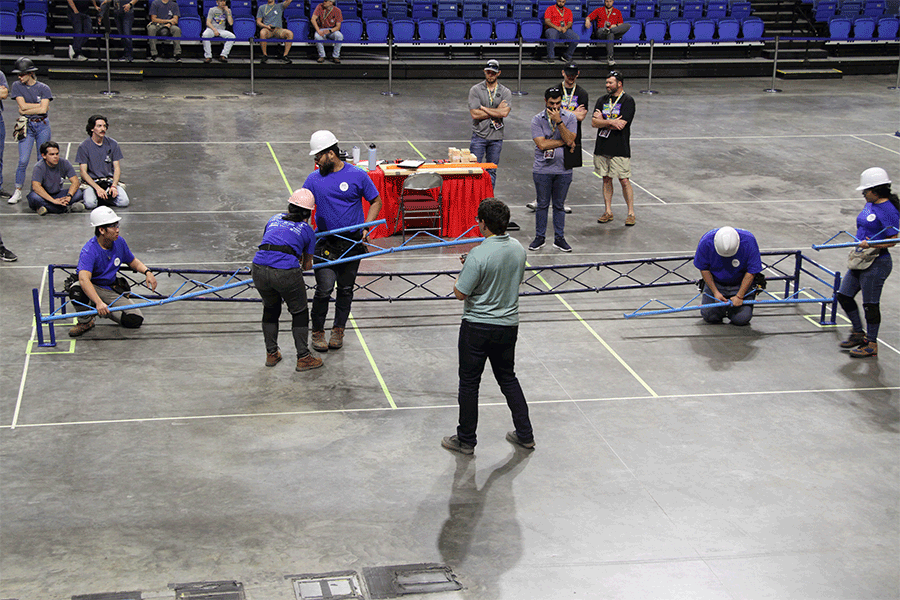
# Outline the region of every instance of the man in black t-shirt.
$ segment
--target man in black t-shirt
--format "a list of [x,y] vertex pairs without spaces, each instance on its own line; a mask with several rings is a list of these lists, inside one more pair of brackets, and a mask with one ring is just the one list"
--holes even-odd
[[611,71],[606,80],[607,94],[597,101],[591,122],[592,126],[599,129],[594,152],[594,162],[595,170],[603,179],[603,191],[606,211],[598,218],[598,223],[606,223],[613,220],[611,205],[613,193],[613,177],[619,179],[627,207],[626,226],[633,226],[635,222],[633,191],[630,182],[631,173],[630,166],[630,129],[635,113],[635,103],[633,98],[624,92],[624,78],[619,71]]

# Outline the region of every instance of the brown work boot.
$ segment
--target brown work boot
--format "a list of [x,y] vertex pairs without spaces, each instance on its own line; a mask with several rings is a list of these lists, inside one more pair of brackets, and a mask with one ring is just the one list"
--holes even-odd
[[91,329],[95,326],[95,322],[93,316],[91,319],[85,322],[79,322],[73,327],[69,331],[69,336],[74,338],[82,335]]
[[341,327],[333,327],[331,335],[328,344],[328,349],[339,349],[343,347],[343,342],[344,332],[345,328]]
[[318,352],[327,352],[329,348],[328,344],[325,339],[325,335],[324,331],[312,331],[312,348]]
[[277,364],[282,360],[282,355],[277,349],[275,353],[267,353],[266,361],[265,366],[268,367],[273,367]]
[[318,368],[323,366],[323,362],[319,357],[315,357],[311,354],[307,354],[306,356],[297,359],[296,371],[305,371]]

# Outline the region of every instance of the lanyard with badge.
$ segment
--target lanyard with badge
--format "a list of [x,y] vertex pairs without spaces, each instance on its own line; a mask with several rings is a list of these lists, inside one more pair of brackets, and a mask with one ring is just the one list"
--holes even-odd
[[[551,148],[543,151],[543,159],[549,161],[554,159],[557,148]],[[551,121],[545,109],[544,115],[550,125],[551,129],[551,136],[545,139],[551,139],[555,136],[557,129],[557,124]]]
[[[492,117],[490,120],[492,128],[496,130],[501,130],[504,126],[504,122],[500,119],[496,119]],[[490,88],[485,85],[488,96],[489,102],[489,108],[496,108],[493,106],[495,97]],[[495,88],[496,91],[499,91],[499,83]]]
[[[619,119],[621,107],[619,105],[619,101],[624,92],[620,92],[619,96],[613,101],[610,94],[610,100],[603,108],[601,112],[606,120],[610,120],[610,117]],[[611,130],[610,128],[605,128],[600,130],[599,131],[598,136],[605,138],[609,137]]]

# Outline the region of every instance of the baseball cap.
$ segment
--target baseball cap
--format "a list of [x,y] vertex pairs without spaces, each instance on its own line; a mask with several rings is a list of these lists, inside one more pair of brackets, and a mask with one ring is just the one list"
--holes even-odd
[[500,72],[500,63],[496,60],[489,60],[484,68],[485,72],[486,71]]
[[562,70],[568,73],[578,73],[580,70],[578,66],[574,63],[568,63]]

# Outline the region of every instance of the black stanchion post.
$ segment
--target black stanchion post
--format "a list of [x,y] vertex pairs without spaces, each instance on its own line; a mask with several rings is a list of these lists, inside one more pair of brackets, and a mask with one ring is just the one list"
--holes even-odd
[[393,37],[391,34],[388,38],[388,70],[389,90],[381,92],[382,95],[389,96],[395,96],[400,94],[392,91],[392,67],[393,45]]
[[764,90],[765,92],[770,93],[779,93],[783,90],[775,88],[775,82],[777,70],[778,49],[779,47],[780,36],[776,34],[775,39],[775,49],[774,51],[773,62],[772,83],[770,88]]
[[648,69],[648,88],[639,92],[645,94],[651,95],[659,93],[659,92],[652,89],[652,72],[654,49],[654,41],[652,38],[650,41],[650,53]]
[[111,90],[111,61],[110,56],[109,33],[108,31],[104,34],[105,40],[106,63],[107,81],[107,91],[100,92],[104,95],[109,96],[117,95],[120,92]]
[[522,65],[523,47],[523,41],[521,35],[518,38],[518,70],[517,89],[512,92],[512,95],[521,96],[528,95],[528,92],[521,90]]
[[255,66],[253,36],[248,39],[249,44],[250,56],[250,90],[244,92],[244,95],[253,96],[259,95],[259,93],[255,92],[254,86],[255,84],[255,73],[254,68]]

